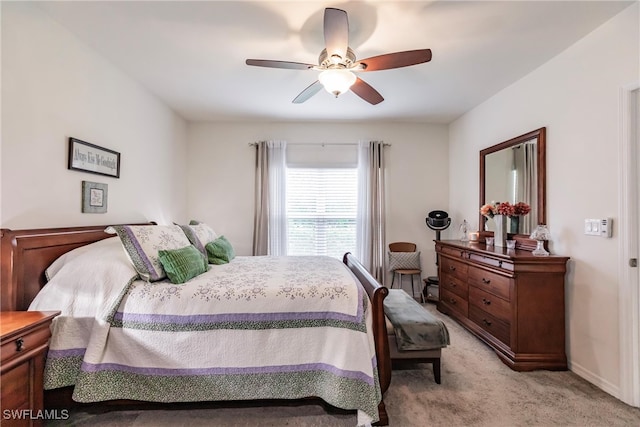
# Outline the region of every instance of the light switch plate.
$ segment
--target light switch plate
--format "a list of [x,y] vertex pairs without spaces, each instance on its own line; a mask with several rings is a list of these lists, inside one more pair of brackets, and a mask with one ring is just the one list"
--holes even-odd
[[584,234],[587,235],[600,236],[600,220],[596,219],[585,219],[584,226]]

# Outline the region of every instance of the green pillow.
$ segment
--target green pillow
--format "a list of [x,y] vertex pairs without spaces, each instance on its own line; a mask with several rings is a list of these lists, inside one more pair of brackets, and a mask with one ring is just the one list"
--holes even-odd
[[235,253],[233,248],[228,240],[224,236],[220,236],[215,240],[206,244],[205,248],[208,256],[208,262],[211,264],[217,264],[217,265],[229,263],[233,259],[235,258]]
[[191,245],[179,249],[169,250],[160,250],[158,253],[159,260],[167,274],[168,277],[172,283],[183,283],[207,271],[208,267],[207,259],[203,255],[195,246]]

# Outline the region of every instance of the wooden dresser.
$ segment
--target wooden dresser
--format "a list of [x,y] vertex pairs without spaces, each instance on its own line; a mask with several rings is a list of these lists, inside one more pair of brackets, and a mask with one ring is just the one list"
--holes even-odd
[[564,281],[568,257],[554,256],[541,257],[532,255],[530,251],[487,246],[483,243],[455,241],[436,241],[436,249],[439,259],[439,269],[440,299],[438,303],[438,310],[450,316],[493,348],[502,361],[514,370],[525,371],[540,369],[567,370],[565,347],[565,322]]
[[2,311],[0,315],[0,353],[1,357],[0,372],[1,403],[0,424],[8,426],[27,426],[42,425],[44,421],[42,413],[43,407],[43,379],[44,363],[49,339],[51,335],[50,326],[52,319],[61,312],[16,311]]

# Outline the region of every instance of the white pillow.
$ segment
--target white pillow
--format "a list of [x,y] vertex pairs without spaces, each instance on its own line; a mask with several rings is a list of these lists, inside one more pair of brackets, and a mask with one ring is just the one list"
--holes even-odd
[[124,287],[139,276],[122,249],[122,245],[118,238],[109,238],[75,249],[57,259],[50,267],[53,272],[49,281],[36,296],[30,306],[28,310],[62,310],[62,316],[75,316],[92,318],[97,317],[105,318],[111,308],[118,298]]
[[115,237],[111,237],[74,249],[58,257],[45,271],[45,276],[48,282],[68,263],[89,251],[94,251],[109,247],[115,244],[120,244],[119,240]]

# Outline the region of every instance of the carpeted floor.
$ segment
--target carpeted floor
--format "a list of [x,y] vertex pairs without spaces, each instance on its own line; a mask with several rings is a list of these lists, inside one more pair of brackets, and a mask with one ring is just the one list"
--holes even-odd
[[[430,365],[418,364],[393,372],[391,387],[384,396],[392,427],[455,426],[538,426],[542,427],[563,426],[597,427],[640,426],[640,409],[630,407],[570,372],[541,371],[522,373],[512,371],[499,360],[493,351],[449,318],[436,311],[434,305],[426,304],[427,308],[447,324],[452,344],[442,352],[442,385],[435,384]],[[298,427],[327,426],[356,426],[356,414],[328,412],[322,405],[302,405],[298,406],[282,406],[177,410],[169,411],[160,410],[118,411],[96,414],[72,410],[69,420],[49,422],[50,427],[66,425],[115,427],[136,426],[183,426],[187,427],[206,426],[238,427],[243,426],[291,426]]]

